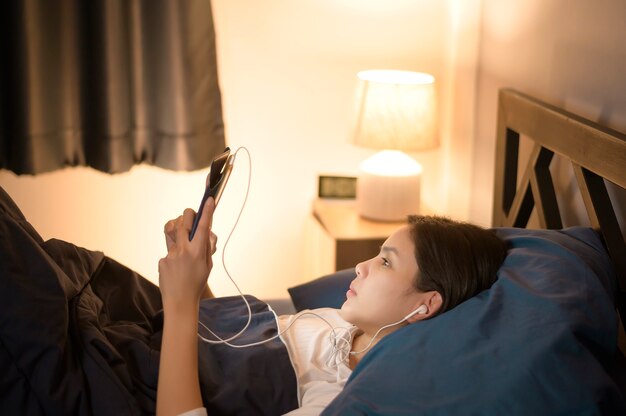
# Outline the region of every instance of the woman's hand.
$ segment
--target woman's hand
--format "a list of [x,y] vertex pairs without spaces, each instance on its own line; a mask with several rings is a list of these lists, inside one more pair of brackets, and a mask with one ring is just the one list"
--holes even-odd
[[197,231],[192,241],[189,241],[189,235],[195,215],[193,210],[187,208],[181,216],[167,223],[164,230],[168,253],[166,257],[159,261],[159,284],[162,296],[164,308],[174,307],[182,305],[197,305],[206,288],[206,282],[213,265],[211,256],[215,251],[215,244],[217,237],[211,231],[212,219],[215,206],[213,198],[209,198],[204,205],[203,212],[199,222]]

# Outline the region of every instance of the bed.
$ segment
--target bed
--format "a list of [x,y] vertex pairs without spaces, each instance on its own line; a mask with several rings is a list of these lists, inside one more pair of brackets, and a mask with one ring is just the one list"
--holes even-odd
[[[493,287],[434,319],[401,328],[372,348],[355,369],[344,389],[322,414],[326,415],[505,414],[626,414],[626,367],[618,346],[619,312],[625,313],[626,276],[624,235],[620,230],[624,209],[613,210],[615,192],[626,188],[626,136],[514,91],[500,91],[493,224],[498,234],[509,242],[510,250]],[[43,240],[4,191],[0,193],[0,414],[150,414],[154,412],[162,314],[158,289],[134,272],[104,255],[57,240]],[[236,351],[199,344],[201,389],[210,414],[279,414],[294,407],[295,379],[284,349],[278,341],[265,347]],[[555,153],[560,160],[571,160],[591,220],[584,226],[565,226],[557,190],[559,183],[551,179],[551,161]],[[354,270],[344,270],[289,289],[290,300],[296,309],[340,306]],[[202,317],[220,323],[219,332],[235,331],[246,316],[236,298],[201,304]],[[275,334],[273,313],[265,302],[250,297],[256,316],[248,338]],[[519,155],[528,155],[530,163],[522,168]],[[536,142],[520,151],[520,142]],[[607,192],[604,178],[613,184]]]
[[[437,318],[418,327],[407,326],[381,341],[355,370],[343,391],[327,409],[325,415],[366,414],[465,414],[520,414],[625,414],[624,399],[626,393],[623,330],[616,309],[624,316],[626,281],[626,251],[623,231],[626,206],[613,207],[626,186],[626,136],[516,91],[505,89],[499,93],[493,224],[497,231],[512,247],[493,287]],[[288,289],[296,309],[338,305],[354,274],[353,269],[343,271]],[[556,153],[561,164],[571,164],[590,221],[583,227],[569,226],[562,230],[568,206],[559,206],[558,182],[551,180],[556,170],[550,167]],[[622,348],[618,350],[618,332]]]

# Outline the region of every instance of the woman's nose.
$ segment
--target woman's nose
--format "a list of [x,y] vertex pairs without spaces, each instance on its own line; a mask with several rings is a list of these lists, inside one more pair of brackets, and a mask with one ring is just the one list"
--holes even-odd
[[368,262],[361,262],[356,265],[355,270],[357,277],[365,277],[367,273],[367,269],[366,264]]

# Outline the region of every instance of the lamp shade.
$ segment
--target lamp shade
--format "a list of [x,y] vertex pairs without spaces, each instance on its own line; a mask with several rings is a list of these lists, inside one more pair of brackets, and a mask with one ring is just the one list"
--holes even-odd
[[352,142],[356,145],[376,149],[384,149],[408,151],[417,151],[435,148],[440,144],[437,129],[435,79],[430,74],[407,71],[391,70],[369,70],[359,72],[356,102],[356,120]]

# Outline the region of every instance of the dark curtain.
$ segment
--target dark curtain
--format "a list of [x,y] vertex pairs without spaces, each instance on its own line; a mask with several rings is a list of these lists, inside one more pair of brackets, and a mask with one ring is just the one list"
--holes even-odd
[[36,174],[68,166],[87,165],[105,172],[121,172],[143,162],[170,169],[191,170],[208,166],[213,156],[224,150],[225,143],[220,91],[218,85],[214,28],[210,0],[2,0],[0,6],[0,77],[0,167],[21,174]]

